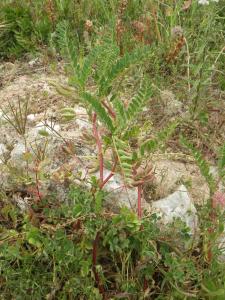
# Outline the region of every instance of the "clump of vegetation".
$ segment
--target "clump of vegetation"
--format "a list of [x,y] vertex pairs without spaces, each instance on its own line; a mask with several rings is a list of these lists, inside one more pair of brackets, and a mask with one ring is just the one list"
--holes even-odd
[[[168,232],[159,229],[156,215],[144,214],[140,220],[135,213],[127,209],[122,209],[119,214],[113,214],[104,210],[99,201],[99,196],[104,202],[104,192],[97,195],[76,187],[71,187],[70,194],[70,207],[45,200],[38,204],[31,206],[28,214],[22,214],[13,206],[5,203],[1,210],[1,257],[0,261],[1,279],[0,291],[3,299],[15,298],[20,299],[119,299],[179,299],[224,299],[225,292],[224,281],[224,265],[217,260],[219,253],[216,246],[213,247],[213,258],[209,265],[204,258],[202,248],[204,235],[200,237],[197,245],[193,246],[191,241],[192,237],[187,227],[182,222],[176,221],[168,228]],[[183,249],[171,242],[170,227],[173,231],[173,238],[179,238],[181,244],[188,245]],[[98,237],[93,240],[93,236]]]
[[[92,23],[95,22],[100,26],[105,24],[108,22],[115,11],[116,3],[107,3],[107,5],[103,4],[102,0],[88,1],[82,1],[82,2],[66,0],[65,1],[57,0],[46,0],[28,1],[12,0],[14,1],[3,0],[0,4],[0,34],[1,38],[0,47],[0,58],[16,59],[23,56],[28,53],[34,53],[41,50],[48,49],[48,54],[54,53],[54,49],[57,48],[57,42],[55,39],[55,33],[59,24],[65,20],[69,22],[71,29],[78,38],[81,43],[84,43],[85,37],[84,31],[90,31],[92,28]],[[88,23],[87,21],[91,18],[92,21]],[[93,35],[97,35],[96,34],[93,30]]]
[[[78,51],[75,46],[75,41],[69,39],[68,24],[64,23],[58,30],[59,39],[62,51],[70,61],[71,71],[71,84],[75,89],[83,106],[87,109],[92,120],[93,128],[93,135],[97,145],[100,177],[99,186],[101,190],[116,170],[120,171],[123,177],[126,186],[137,186],[138,190],[138,200],[139,214],[141,217],[141,205],[142,185],[147,182],[152,180],[153,176],[151,166],[147,166],[143,171],[139,169],[145,156],[145,154],[156,150],[161,144],[167,140],[174,131],[177,125],[175,121],[161,131],[156,139],[147,139],[145,135],[142,136],[140,126],[138,123],[138,117],[144,109],[152,94],[152,89],[150,81],[142,74],[140,78],[139,86],[135,96],[126,105],[119,97],[120,86],[127,72],[132,68],[135,70],[139,62],[139,66],[152,56],[150,46],[141,46],[126,54],[121,57],[119,47],[116,42],[116,37],[112,34],[103,38],[100,45],[94,46],[87,56],[80,58]],[[107,149],[111,149],[112,156],[111,163],[111,174],[105,179],[103,170],[104,164],[104,153]],[[98,126],[98,118],[107,133],[100,137]],[[56,86],[60,93],[69,95],[68,88]],[[89,93],[90,80],[94,81],[94,85],[95,93]],[[135,138],[135,145],[131,144]],[[70,94],[72,99],[73,89]]]

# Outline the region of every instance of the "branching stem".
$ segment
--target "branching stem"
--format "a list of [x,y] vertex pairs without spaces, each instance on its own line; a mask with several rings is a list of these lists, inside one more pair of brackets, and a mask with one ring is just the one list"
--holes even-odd
[[140,185],[142,184],[138,185],[138,203],[137,210],[138,218],[141,219],[142,217],[142,200],[141,202],[142,196],[142,185]]
[[94,275],[96,284],[97,284],[99,291],[103,296],[103,300],[105,298],[104,295],[104,288],[100,281],[99,275],[96,269],[97,261],[97,253],[99,240],[100,236],[100,232],[97,232],[95,239],[93,243],[92,256],[92,268]]
[[39,182],[38,174],[39,166],[39,162],[37,162],[35,168],[35,178],[36,188],[38,200],[38,202],[41,202],[42,198],[39,187],[40,183]]
[[106,183],[110,180],[111,176],[112,178],[115,172],[116,167],[118,162],[118,159],[116,159],[113,166],[110,174],[105,178],[100,186],[100,189],[102,189]]
[[102,101],[103,106],[107,109],[108,112],[114,120],[116,117],[116,115],[112,108],[104,101]]
[[100,175],[100,185],[104,184],[103,183],[104,174],[103,173],[103,158],[102,143],[101,139],[99,135],[99,133],[97,129],[97,115],[95,112],[93,115],[93,134],[95,138],[98,150],[99,163]]

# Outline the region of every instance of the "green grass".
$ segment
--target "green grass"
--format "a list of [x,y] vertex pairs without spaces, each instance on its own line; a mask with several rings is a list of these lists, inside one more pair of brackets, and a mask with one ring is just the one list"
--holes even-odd
[[[0,289],[1,299],[104,299],[148,299],[219,299],[224,299],[225,291],[224,281],[225,277],[224,265],[217,260],[219,253],[217,247],[213,247],[214,258],[209,265],[204,257],[202,236],[193,246],[191,235],[185,225],[177,219],[164,231],[160,230],[157,224],[157,217],[145,215],[140,221],[135,213],[123,208],[119,214],[109,214],[101,208],[96,211],[95,198],[91,193],[75,187],[71,187],[70,196],[70,207],[63,205],[57,205],[52,202],[44,200],[38,205],[32,205],[32,209],[29,214],[21,214],[15,207],[5,204],[2,208],[1,213],[0,276],[1,280]],[[94,240],[97,241],[96,255],[97,259],[95,264],[93,258]],[[176,245],[171,242],[171,232],[173,232],[173,239],[179,241]],[[99,278],[96,283],[93,267],[97,271]],[[99,285],[103,286],[103,294],[99,294]],[[98,235],[98,239],[94,238]]]

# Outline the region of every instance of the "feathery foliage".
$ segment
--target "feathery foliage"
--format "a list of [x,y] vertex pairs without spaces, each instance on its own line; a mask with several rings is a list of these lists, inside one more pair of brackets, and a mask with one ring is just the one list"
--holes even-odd
[[75,39],[71,34],[70,30],[69,29],[69,24],[68,22],[64,20],[57,25],[56,30],[57,39],[59,46],[59,48],[65,57],[68,58],[70,64],[75,75],[78,70],[78,54],[77,43]]
[[143,80],[140,88],[137,94],[131,101],[126,111],[126,120],[127,118],[129,122],[133,120],[137,115],[139,113],[142,111],[145,104],[148,99],[152,96],[152,92],[150,86],[150,84],[148,80]]
[[165,143],[168,139],[174,132],[176,128],[178,125],[178,121],[174,121],[165,128],[160,131],[155,139],[151,139],[144,142],[140,147],[140,153],[142,157],[146,152],[154,152],[160,145],[161,144]]
[[151,52],[152,54],[151,49],[149,46],[140,46],[136,48],[131,52],[127,52],[123,57],[119,58],[111,68],[108,73],[106,77],[102,79],[99,85],[99,93],[101,96],[105,96],[109,94],[111,90],[113,82],[116,79],[133,66],[142,62],[150,58]]
[[[144,142],[138,153],[130,147],[130,138],[135,121],[139,113],[141,112],[152,95],[152,90],[150,82],[146,77],[142,78],[141,84],[136,94],[131,100],[128,107],[116,96],[117,91],[113,91],[113,97],[109,95],[113,88],[113,83],[115,80],[122,79],[122,75],[133,66],[137,64],[142,64],[145,60],[149,58],[151,54],[151,50],[149,46],[140,46],[120,57],[119,53],[119,49],[114,40],[114,34],[112,31],[102,39],[89,53],[84,59],[84,57],[72,59],[75,53],[70,45],[71,41],[67,38],[68,34],[68,26],[59,32],[64,44],[69,43],[66,47],[69,53],[69,59],[73,65],[77,84],[76,88],[82,103],[86,103],[97,115],[104,126],[109,130],[110,136],[107,140],[107,146],[112,147],[117,156],[121,171],[127,184],[131,183],[133,165],[137,160],[141,160],[145,153],[151,151],[155,151],[160,145],[168,139],[175,129],[177,124],[175,122],[159,133],[155,140]],[[89,78],[95,79],[96,86],[96,92],[92,94],[87,91],[87,83]],[[111,107],[115,113],[114,117],[108,112],[107,107]],[[78,65],[78,67],[74,66],[74,63]],[[64,39],[63,34],[67,36]]]
[[112,137],[114,149],[118,157],[118,159],[121,170],[122,175],[124,180],[127,185],[130,185],[132,177],[132,166],[133,162],[132,153],[128,143],[122,140],[115,136]]
[[98,116],[105,126],[107,126],[111,133],[113,133],[114,129],[114,127],[111,119],[107,113],[104,108],[101,104],[95,97],[90,94],[86,92],[82,94],[82,99],[87,102],[91,106],[92,110],[94,110],[97,114]]
[[151,85],[149,81],[146,78],[142,80],[140,87],[137,93],[131,100],[127,108],[124,105],[121,100],[120,100],[116,98],[113,102],[112,100],[113,108],[114,108],[116,112],[117,126],[117,132],[125,131],[127,130],[129,125],[129,131],[130,129],[131,123],[132,123],[145,106],[147,101],[149,100],[152,94]]
[[28,51],[31,51],[35,49],[35,42],[33,30],[33,24],[30,12],[28,8],[21,5],[16,5],[15,7],[5,6],[0,12],[0,21],[3,20],[6,26],[2,27],[0,34],[0,57],[9,57],[11,56],[16,57],[21,55]]
[[212,195],[215,191],[216,187],[216,183],[214,179],[212,174],[210,173],[210,169],[208,164],[206,160],[203,157],[200,151],[195,148],[193,144],[188,141],[185,137],[181,136],[180,139],[181,144],[185,146],[191,153],[193,157],[194,157],[202,175],[205,178],[210,190],[210,194]]

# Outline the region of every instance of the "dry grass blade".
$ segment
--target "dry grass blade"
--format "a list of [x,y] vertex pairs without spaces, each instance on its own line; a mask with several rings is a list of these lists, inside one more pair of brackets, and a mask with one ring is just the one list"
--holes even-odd
[[0,23],[0,30],[3,30],[9,26],[8,24],[4,23]]
[[19,98],[18,101],[18,106],[16,106],[8,102],[8,106],[9,112],[7,112],[4,110],[2,110],[4,119],[14,128],[19,135],[24,136],[26,133],[28,109],[29,99],[30,98],[26,97],[24,102],[23,103],[23,99]]
[[40,162],[45,160],[46,156],[46,154],[48,143],[49,142],[48,139],[44,138],[39,141],[35,140],[33,144],[30,144],[30,146],[35,156],[37,161]]

